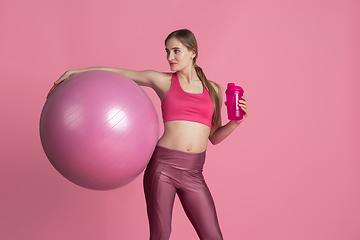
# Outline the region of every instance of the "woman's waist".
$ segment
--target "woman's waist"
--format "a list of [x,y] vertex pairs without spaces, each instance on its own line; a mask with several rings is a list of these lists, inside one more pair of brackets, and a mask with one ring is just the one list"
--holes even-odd
[[171,149],[157,145],[151,159],[150,164],[164,164],[178,169],[185,170],[202,170],[205,161],[206,151],[198,153],[191,153],[177,150]]

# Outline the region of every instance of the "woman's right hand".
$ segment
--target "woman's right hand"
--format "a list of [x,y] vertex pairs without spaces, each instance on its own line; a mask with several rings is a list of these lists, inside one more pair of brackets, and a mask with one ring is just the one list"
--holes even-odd
[[50,94],[54,91],[55,88],[59,85],[65,80],[71,76],[76,74],[78,72],[75,70],[70,70],[66,71],[57,81],[55,81],[53,86],[49,91],[47,95],[47,99],[48,98]]

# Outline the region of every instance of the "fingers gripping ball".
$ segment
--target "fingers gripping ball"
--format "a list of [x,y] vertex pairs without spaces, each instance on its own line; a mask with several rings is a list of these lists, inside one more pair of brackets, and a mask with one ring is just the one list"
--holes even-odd
[[40,137],[45,152],[52,165],[56,168],[58,172],[73,183],[86,188],[98,190],[105,190],[114,189],[125,185],[137,177],[144,169],[150,159],[158,139],[159,129],[159,124],[156,111],[151,101],[145,92],[134,82],[121,75],[107,71],[89,71],[74,75],[59,85],[46,101],[41,114],[40,123]]

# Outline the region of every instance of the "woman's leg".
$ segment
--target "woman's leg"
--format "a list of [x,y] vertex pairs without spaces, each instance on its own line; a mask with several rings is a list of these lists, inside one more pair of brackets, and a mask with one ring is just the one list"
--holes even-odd
[[145,171],[144,178],[144,189],[147,207],[148,218],[149,222],[150,232],[150,240],[168,240],[170,236],[171,230],[171,225],[172,213],[176,191],[176,188],[171,184],[171,180],[168,181],[166,177],[163,173],[163,171],[166,167],[162,165],[156,164],[158,166],[151,166]]
[[201,240],[221,240],[223,239],[221,231],[219,225],[218,221],[215,207],[213,199],[209,190],[202,175],[201,171],[186,171],[182,178],[181,187],[178,191],[179,198],[188,217],[195,229],[198,235]]

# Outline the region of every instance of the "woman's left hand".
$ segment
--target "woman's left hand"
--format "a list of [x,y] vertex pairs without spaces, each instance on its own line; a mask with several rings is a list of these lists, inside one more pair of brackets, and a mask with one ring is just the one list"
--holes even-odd
[[239,99],[238,106],[243,110],[244,114],[243,117],[241,120],[234,121],[238,124],[239,124],[248,116],[247,105],[246,100],[243,96],[240,101]]

